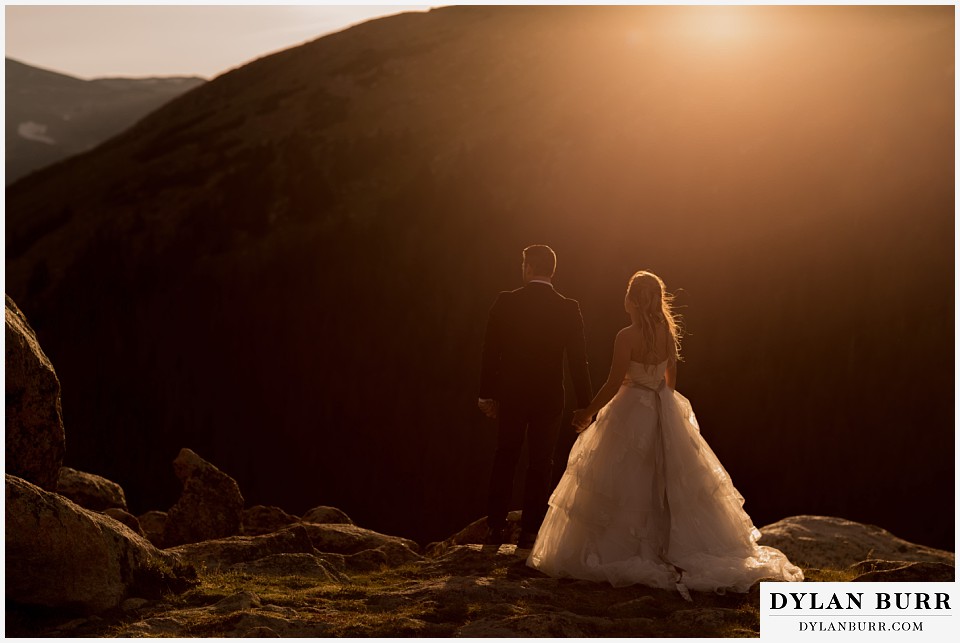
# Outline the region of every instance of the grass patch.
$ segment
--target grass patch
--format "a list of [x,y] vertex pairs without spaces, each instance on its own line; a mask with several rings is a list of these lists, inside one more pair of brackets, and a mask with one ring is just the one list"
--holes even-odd
[[[334,636],[447,636],[454,630],[436,620],[437,605],[428,601],[417,601],[403,595],[403,589],[425,579],[424,566],[412,565],[354,574],[346,584],[298,576],[270,576],[236,572],[201,572],[196,587],[182,594],[167,597],[164,605],[156,607],[156,616],[161,618],[164,613],[176,612],[176,619],[190,636],[223,636],[234,631],[239,621],[264,612],[255,606],[227,613],[218,613],[213,607],[222,600],[246,592],[256,594],[263,606],[272,606],[294,610],[297,624],[309,627],[310,623],[329,628],[325,635]],[[123,635],[123,623],[112,629],[112,635]]]
[[[234,636],[266,626],[282,636],[325,637],[453,637],[463,626],[470,635],[514,631],[518,634],[570,636],[567,632],[581,632],[584,636],[661,637],[756,637],[759,633],[759,584],[746,594],[693,593],[693,604],[684,601],[677,592],[636,585],[620,588],[584,581],[551,579],[525,566],[523,558],[507,555],[474,555],[467,552],[456,558],[420,561],[397,567],[351,572],[344,582],[298,575],[274,576],[231,571],[223,572],[200,571],[196,586],[180,594],[169,594],[130,614],[118,609],[102,616],[101,620],[64,633],[55,629],[66,620],[61,614],[56,624],[35,617],[13,629],[36,636],[46,631],[56,636],[144,636],[213,637]],[[851,570],[808,569],[804,571],[809,582],[850,581],[857,573]]]
[[805,581],[812,582],[850,582],[861,573],[849,568],[844,570],[822,569],[811,568],[804,570]]

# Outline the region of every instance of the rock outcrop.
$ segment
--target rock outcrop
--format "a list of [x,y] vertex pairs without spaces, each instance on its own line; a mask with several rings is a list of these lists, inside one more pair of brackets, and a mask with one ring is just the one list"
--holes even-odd
[[[430,543],[426,549],[427,554],[433,556],[439,556],[450,550],[456,546],[468,544],[484,544],[488,535],[487,517],[482,517],[442,542]],[[520,521],[523,514],[520,510],[508,512],[507,521],[507,529],[504,535],[504,543],[516,544],[520,533]]]
[[10,297],[6,296],[5,368],[6,414],[5,471],[49,491],[56,491],[59,474],[65,451],[65,436],[61,413],[60,384],[53,366],[41,348],[35,333],[28,323],[26,318]]
[[302,519],[303,522],[320,524],[356,524],[348,515],[338,508],[325,506],[318,506],[306,512]]
[[237,484],[232,478],[187,448],[181,450],[173,465],[175,474],[183,484],[183,491],[177,503],[169,510],[163,540],[166,547],[221,538],[240,534],[244,501]]
[[162,548],[166,546],[164,543],[164,534],[167,522],[167,512],[152,510],[146,512],[138,517],[138,521],[147,539],[156,546]]
[[352,525],[344,524],[325,524],[303,523],[316,551],[326,554],[344,555],[347,568],[356,571],[372,571],[387,567],[395,567],[422,560],[418,544],[411,540],[383,534]]
[[404,538],[387,535],[353,525],[341,524],[320,524],[306,523],[302,525],[307,532],[315,548],[320,552],[335,553],[350,555],[383,547],[402,548],[416,554],[420,551],[417,542]]
[[951,564],[940,562],[919,562],[876,560],[867,560],[852,566],[849,571],[859,574],[853,578],[853,582],[953,582],[955,578],[955,567]]
[[112,508],[127,510],[127,504],[124,491],[120,485],[101,476],[95,474],[79,471],[69,467],[62,467],[60,471],[56,491],[81,506],[94,511],[102,511]]
[[882,528],[834,517],[802,515],[788,518],[762,528],[759,543],[779,549],[795,564],[803,568],[843,569],[866,560],[945,563],[952,567],[956,564],[954,553],[914,544],[899,538]]
[[85,509],[59,495],[47,492],[23,479],[6,474],[6,598],[18,604],[86,610],[96,612],[118,607],[124,599],[134,597],[159,598],[162,592],[185,589],[191,585],[192,568],[184,566],[176,556],[161,551],[114,519]]
[[278,507],[258,505],[242,511],[242,535],[261,535],[275,532],[300,521],[299,517],[289,514]]
[[216,571],[240,563],[251,562],[277,554],[292,553],[315,553],[313,543],[304,526],[296,525],[275,533],[258,536],[236,536],[181,545],[168,550],[201,569]]
[[[218,571],[280,555],[305,554],[314,556],[327,569],[354,571],[372,571],[387,567],[394,567],[421,560],[416,542],[383,534],[351,525],[333,524],[328,525],[310,524],[298,524],[273,533],[257,536],[237,536],[177,546],[168,550],[203,570]],[[312,574],[314,565],[309,563],[304,569]]]
[[[604,583],[550,578],[526,565],[527,551],[512,545],[454,544],[455,539],[473,540],[484,531],[474,523],[423,558],[415,553],[409,541],[348,525],[323,525],[303,523],[269,535],[236,537],[180,546],[169,551],[199,564],[202,585],[179,601],[128,599],[121,604],[123,615],[116,618],[61,620],[41,631],[14,629],[17,634],[68,636],[285,637],[289,636],[358,637],[492,637],[540,636],[559,637],[755,637],[759,636],[758,584],[746,593],[692,593],[692,604],[676,592],[637,585],[614,588]],[[920,551],[952,562],[952,554],[907,543],[875,528],[833,518],[802,516],[783,520],[776,525],[806,525],[809,547],[820,538],[822,568],[806,567],[807,580],[814,582],[843,578],[865,582],[881,580],[950,580],[953,570],[952,563],[869,559],[852,566],[844,565],[854,554],[832,558],[822,555],[829,546],[870,535],[873,551],[912,557]],[[847,540],[834,540],[839,526]],[[772,535],[779,532],[771,526],[763,529]],[[391,549],[401,556],[389,561]]]
[[140,536],[146,539],[146,535],[137,518],[123,509],[115,508],[110,508],[105,510],[101,513],[112,518],[125,525]]

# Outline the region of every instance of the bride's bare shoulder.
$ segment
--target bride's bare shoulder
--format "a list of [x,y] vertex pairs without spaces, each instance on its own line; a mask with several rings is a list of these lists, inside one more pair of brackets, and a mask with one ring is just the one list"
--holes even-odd
[[631,346],[636,342],[635,329],[629,326],[621,329],[614,338],[614,347],[623,346],[633,347]]

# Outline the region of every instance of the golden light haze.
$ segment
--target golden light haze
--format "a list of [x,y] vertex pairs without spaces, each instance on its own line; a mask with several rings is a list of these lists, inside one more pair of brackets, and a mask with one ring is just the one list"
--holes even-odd
[[[621,15],[610,17],[621,24],[622,42],[601,42],[585,30],[582,43],[571,43],[570,66],[579,65],[576,47],[580,45],[586,59],[600,47],[631,52],[593,58],[620,61],[615,67],[574,74],[589,79],[582,89],[582,110],[593,114],[588,141],[577,153],[596,157],[597,174],[584,178],[580,185],[624,190],[624,215],[653,207],[663,212],[702,211],[705,232],[714,225],[740,225],[744,241],[800,227],[815,227],[823,217],[833,217],[841,210],[850,220],[864,223],[872,206],[884,201],[883,193],[899,183],[939,184],[954,170],[946,160],[953,142],[953,65],[951,9],[924,7],[747,7],[648,7],[643,13],[625,7]],[[637,182],[655,203],[636,204]],[[539,105],[544,119],[568,106]],[[597,34],[610,32],[610,25],[597,22]],[[589,190],[581,209],[589,212]]]

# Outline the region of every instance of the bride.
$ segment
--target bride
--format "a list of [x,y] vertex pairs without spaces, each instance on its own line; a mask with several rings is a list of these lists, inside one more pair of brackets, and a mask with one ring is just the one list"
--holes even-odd
[[571,451],[566,471],[550,499],[550,506],[526,564],[552,576],[610,582],[614,587],[638,583],[666,589],[675,588],[689,601],[689,590],[746,592],[759,579],[802,581],[804,575],[780,550],[755,544],[760,535],[743,509],[744,500],[701,434],[689,401],[675,390],[680,332],[661,278],[642,270],[631,277],[623,304],[633,323],[617,334],[609,378],[588,407],[575,412],[573,422],[580,434]]

